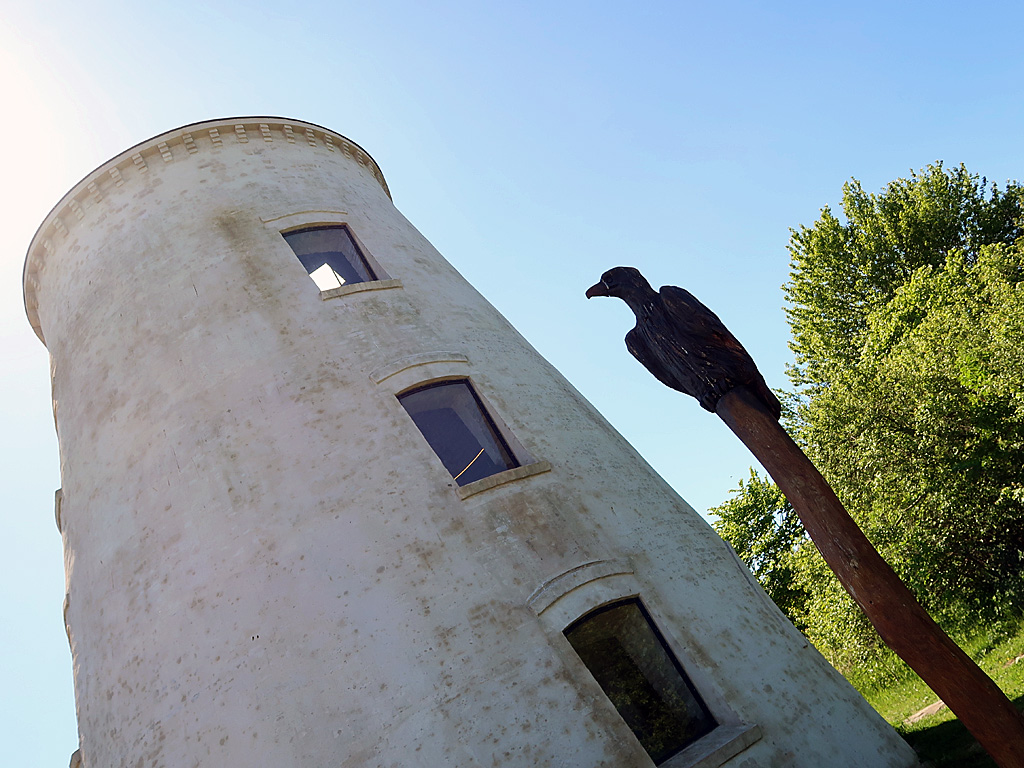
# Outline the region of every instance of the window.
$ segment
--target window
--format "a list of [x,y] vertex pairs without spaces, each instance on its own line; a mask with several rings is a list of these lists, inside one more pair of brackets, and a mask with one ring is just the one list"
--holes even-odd
[[519,466],[518,462],[479,398],[466,379],[460,379],[433,383],[399,395],[399,400],[423,435],[457,483],[461,486]]
[[341,225],[315,227],[281,233],[321,291],[325,291],[356,283],[373,281],[377,278],[346,225]]
[[717,724],[700,698],[638,599],[632,598],[597,609],[563,630],[565,636],[656,765],[660,765],[698,739],[716,728]]

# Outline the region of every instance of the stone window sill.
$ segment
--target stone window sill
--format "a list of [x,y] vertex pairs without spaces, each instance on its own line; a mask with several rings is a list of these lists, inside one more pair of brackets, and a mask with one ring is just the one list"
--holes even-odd
[[387,279],[354,283],[326,290],[320,291],[320,298],[324,301],[360,292],[398,288],[402,287],[401,281],[397,279]]
[[460,499],[465,499],[498,486],[550,471],[552,466],[546,461],[540,461],[513,468],[456,488]]
[[716,728],[708,734],[659,765],[659,768],[717,768],[762,738],[762,734],[759,725],[739,724],[725,724]]

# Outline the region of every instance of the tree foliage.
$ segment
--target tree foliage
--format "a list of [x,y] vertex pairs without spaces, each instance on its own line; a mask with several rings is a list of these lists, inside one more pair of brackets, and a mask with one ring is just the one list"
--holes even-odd
[[[1002,191],[962,168],[947,170],[940,164],[891,183],[879,194],[864,194],[858,181],[843,187],[843,222],[826,209],[813,226],[792,231],[790,282],[785,287],[797,365],[790,372],[799,404],[787,424],[881,553],[926,605],[951,628],[965,630],[997,609],[1024,607],[1024,193],[1015,183]],[[775,553],[779,533],[758,525],[780,507],[764,481],[744,483],[719,510],[719,530],[728,538],[738,535],[745,553],[740,556],[771,575],[777,567],[789,568],[792,584],[805,596],[802,616],[807,634],[839,665],[862,664],[879,645],[808,543],[778,557],[776,565],[747,559],[758,552]]]
[[960,166],[950,171],[938,163],[907,179],[896,179],[880,194],[865,193],[858,181],[852,180],[843,187],[842,210],[846,222],[839,220],[826,206],[815,224],[792,231],[790,241],[791,281],[784,287],[797,365],[791,376],[797,386],[827,387],[835,371],[855,366],[867,329],[868,315],[883,308],[919,268],[928,265],[941,269],[950,253],[959,252],[972,264],[983,246],[999,243],[1011,244],[1024,234],[1021,219],[1021,189],[1013,184],[1004,192]]
[[889,303],[870,315],[858,365],[838,374],[829,388],[818,393],[802,411],[802,431],[812,456],[911,586],[937,611],[965,603],[983,602],[996,593],[1016,598],[1021,590],[1020,568],[1024,543],[1024,371],[1020,359],[1024,330],[1024,260],[1017,246],[986,246],[971,264],[963,252],[953,252],[943,267],[922,266],[898,291]]

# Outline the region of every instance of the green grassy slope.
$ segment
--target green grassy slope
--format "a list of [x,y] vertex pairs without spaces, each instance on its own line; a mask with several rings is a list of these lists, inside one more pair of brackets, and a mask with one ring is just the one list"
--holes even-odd
[[[945,708],[914,723],[907,722],[910,716],[938,700],[936,696],[915,674],[894,685],[881,689],[862,692],[875,709],[901,733],[922,758],[936,768],[995,768],[995,764],[980,747],[949,710]],[[1000,638],[984,635],[964,645],[965,649],[1020,709],[1024,709],[1024,623],[1014,633]]]

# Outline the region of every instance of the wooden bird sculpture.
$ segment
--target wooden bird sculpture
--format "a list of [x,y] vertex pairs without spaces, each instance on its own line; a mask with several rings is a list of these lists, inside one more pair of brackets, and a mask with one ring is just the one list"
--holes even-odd
[[817,469],[779,423],[780,403],[765,383],[748,353],[713,312],[682,288],[666,286],[656,293],[636,268],[618,266],[602,274],[601,281],[587,290],[586,297],[611,296],[623,299],[637,317],[636,325],[626,336],[627,349],[663,384],[697,398],[702,407],[717,414],[753,453],[788,498],[826,562],[884,640],[931,687],[1002,768],[1024,768],[1024,718],[997,685],[938,626],[864,535]]
[[676,286],[664,286],[656,293],[636,268],[619,266],[606,271],[599,282],[587,290],[586,297],[608,296],[621,298],[637,316],[636,326],[624,337],[628,351],[660,381],[667,386],[695,397],[703,408],[714,413],[721,397],[739,385],[745,385],[778,420],[781,410],[779,401],[768,387],[749,354],[714,313],[687,291]]

